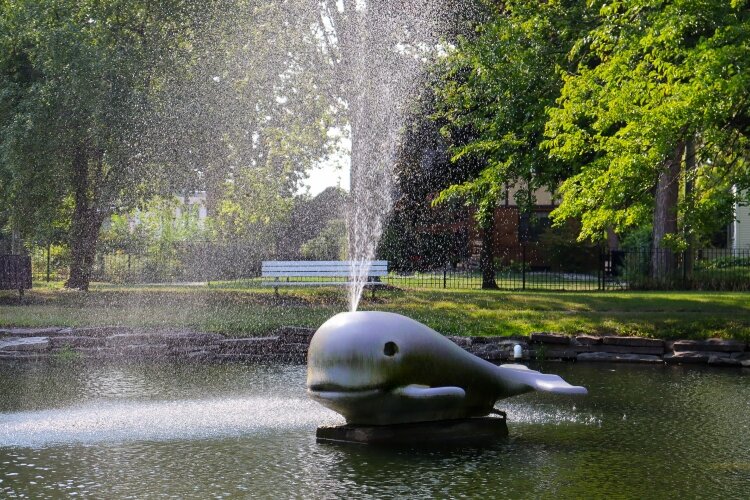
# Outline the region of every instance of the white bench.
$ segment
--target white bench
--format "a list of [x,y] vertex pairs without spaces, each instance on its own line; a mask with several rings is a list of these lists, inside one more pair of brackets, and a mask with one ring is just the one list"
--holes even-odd
[[366,270],[367,286],[373,287],[386,284],[372,279],[387,276],[388,272],[388,261],[380,260],[365,262],[343,261],[262,261],[262,279],[274,278],[274,281],[263,281],[262,286],[273,286],[277,294],[279,286],[350,286],[354,284],[351,278],[354,270]]

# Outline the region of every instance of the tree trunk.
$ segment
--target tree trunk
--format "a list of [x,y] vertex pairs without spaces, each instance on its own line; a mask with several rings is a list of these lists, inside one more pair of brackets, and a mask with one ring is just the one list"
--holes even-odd
[[480,229],[482,233],[482,244],[480,254],[480,265],[482,273],[482,289],[499,289],[496,280],[494,253],[494,237],[495,229],[494,212],[489,218],[489,222],[483,225]]
[[88,290],[90,282],[100,228],[105,215],[98,209],[98,204],[92,192],[89,174],[88,156],[84,148],[78,148],[74,155],[73,162],[73,170],[74,196],[75,206],[70,228],[69,241],[71,252],[71,259],[69,279],[65,284],[67,288],[83,290]]
[[656,189],[653,222],[653,234],[651,268],[652,278],[657,281],[669,278],[674,269],[674,254],[664,244],[665,236],[677,233],[677,210],[681,161],[684,150],[684,143],[680,143],[675,149],[673,156],[667,159],[659,173]]
[[696,164],[695,137],[690,137],[686,143],[685,150],[685,191],[686,213],[685,221],[683,231],[687,243],[687,247],[684,253],[684,262],[683,262],[685,277],[692,278],[694,263],[695,238],[691,225],[691,219],[694,206],[694,184],[693,177]]
[[619,238],[616,232],[611,228],[607,228],[607,240],[608,250],[612,251],[613,250],[619,250]]

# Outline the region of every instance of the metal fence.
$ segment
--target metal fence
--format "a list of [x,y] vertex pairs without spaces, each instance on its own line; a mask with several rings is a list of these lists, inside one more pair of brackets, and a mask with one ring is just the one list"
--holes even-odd
[[[666,250],[636,249],[612,251],[586,246],[546,248],[533,243],[503,250],[496,262],[495,282],[498,288],[509,290],[551,290],[570,291],[617,290],[750,290],[750,249],[704,249],[680,252]],[[212,242],[193,242],[167,245],[138,251],[112,250],[98,252],[92,275],[93,281],[117,284],[180,283],[210,283],[215,286],[243,288],[259,287],[261,283],[260,273],[262,260],[278,260],[275,256],[260,255],[247,245]],[[391,272],[381,280],[399,288],[478,289],[482,287],[482,273],[475,264],[465,263],[434,269],[406,272],[390,263]],[[37,247],[31,250],[33,277],[35,281],[64,281],[67,277],[68,263],[64,255],[58,255],[49,247]]]
[[0,255],[0,290],[19,290],[22,294],[24,289],[31,288],[32,284],[31,267],[31,261],[29,257],[24,255]]
[[605,262],[605,272],[604,289],[647,289],[718,290],[728,290],[745,291],[750,290],[750,249],[720,249],[713,248],[674,252],[667,250],[636,249],[632,250],[607,252],[607,258]]

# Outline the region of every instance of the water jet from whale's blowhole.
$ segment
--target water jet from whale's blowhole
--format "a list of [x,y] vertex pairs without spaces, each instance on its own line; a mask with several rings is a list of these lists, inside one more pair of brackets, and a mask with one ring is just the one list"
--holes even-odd
[[[368,278],[369,264],[375,257],[377,246],[393,201],[393,166],[396,160],[398,143],[407,108],[423,82],[425,63],[441,50],[440,38],[470,8],[460,2],[441,0],[383,0],[379,2],[364,1],[356,2],[356,13],[349,13],[346,64],[342,64],[340,77],[348,89],[347,107],[348,127],[351,138],[350,165],[350,200],[346,216],[348,235],[348,259],[352,262],[349,292],[349,310],[356,311]],[[339,11],[345,3],[339,2]]]

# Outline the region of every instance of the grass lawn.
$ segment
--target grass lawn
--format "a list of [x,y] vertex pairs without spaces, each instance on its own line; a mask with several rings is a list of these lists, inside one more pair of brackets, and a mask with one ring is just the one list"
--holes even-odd
[[[408,315],[446,334],[503,336],[541,331],[577,333],[634,335],[662,338],[703,338],[714,337],[750,339],[750,294],[722,292],[540,292],[420,290],[378,291],[376,300],[371,300],[367,291],[359,309],[391,311]],[[67,291],[55,286],[40,286],[27,293],[24,303],[19,305],[17,294],[0,291],[0,326],[89,326],[184,327],[232,335],[263,334],[283,325],[317,327],[330,316],[347,308],[344,290],[329,288],[283,290],[279,298],[274,297],[272,289],[237,290],[218,286],[127,286],[95,285],[89,293]]]

